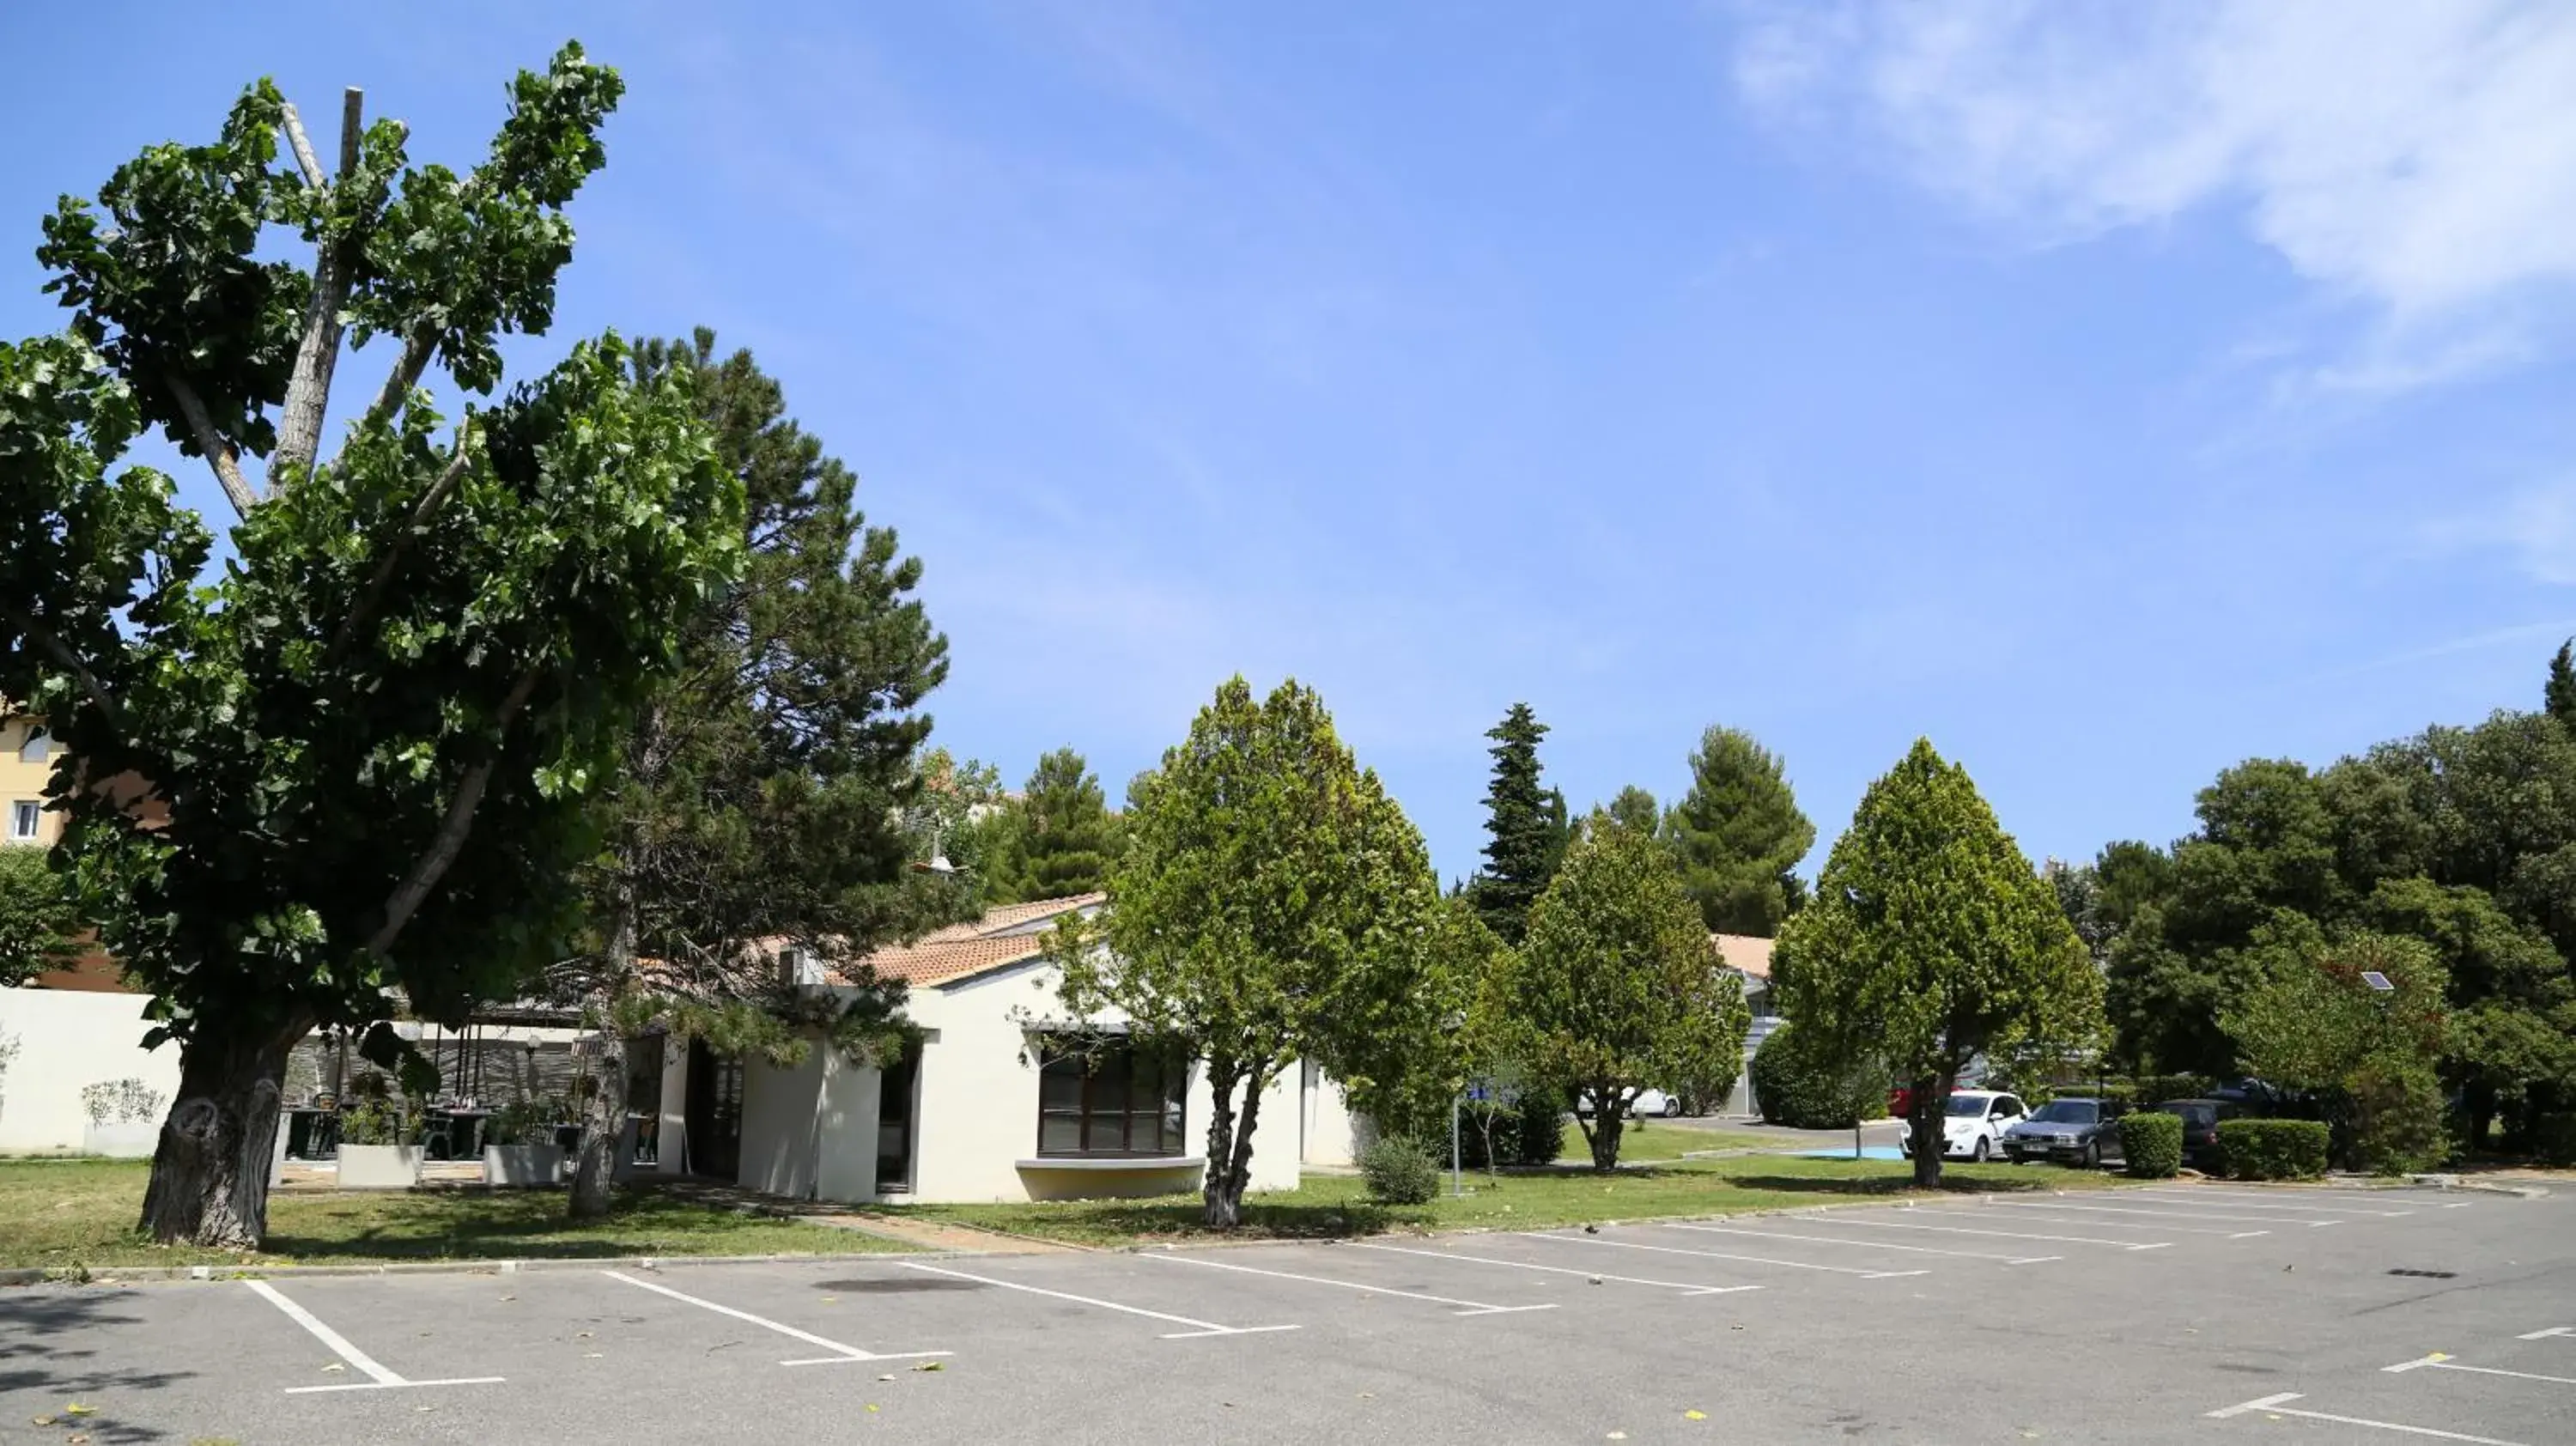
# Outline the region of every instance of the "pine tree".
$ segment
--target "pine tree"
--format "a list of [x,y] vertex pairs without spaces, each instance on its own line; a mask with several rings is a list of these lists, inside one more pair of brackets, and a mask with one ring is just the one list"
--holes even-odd
[[1711,931],[1770,938],[1805,901],[1805,883],[1792,871],[1814,843],[1815,827],[1798,808],[1781,760],[1740,729],[1709,727],[1689,761],[1693,777],[1689,792],[1665,819],[1664,832],[1682,866],[1684,885]]
[[1612,821],[1644,837],[1654,837],[1659,823],[1659,805],[1651,792],[1635,785],[1626,785],[1606,807],[1605,812]]
[[1565,822],[1562,798],[1542,789],[1537,747],[1548,731],[1526,703],[1514,703],[1498,726],[1484,735],[1495,741],[1493,771],[1487,794],[1488,840],[1483,851],[1488,864],[1470,884],[1470,898],[1487,927],[1507,944],[1517,945],[1524,936],[1528,912],[1545,888],[1565,850],[1570,831]]
[[1066,747],[1044,755],[1027,782],[1020,811],[1016,888],[1028,899],[1057,899],[1100,890],[1113,852],[1113,822],[1107,810],[1102,785],[1080,753]]
[[2576,729],[2576,638],[2563,643],[2551,661],[2544,692],[2545,712],[2567,728]]

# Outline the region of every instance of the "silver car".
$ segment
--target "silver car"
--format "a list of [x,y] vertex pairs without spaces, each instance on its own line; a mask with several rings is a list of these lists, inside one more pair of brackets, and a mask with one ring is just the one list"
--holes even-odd
[[2004,1153],[2017,1164],[2032,1159],[2052,1159],[2094,1167],[2121,1157],[2118,1117],[2122,1112],[2118,1104],[2093,1098],[2060,1096],[2039,1107],[2034,1113],[2006,1128],[2003,1138]]

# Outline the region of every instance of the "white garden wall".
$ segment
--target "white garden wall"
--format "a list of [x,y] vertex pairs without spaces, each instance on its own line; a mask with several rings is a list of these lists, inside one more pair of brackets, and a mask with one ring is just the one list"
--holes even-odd
[[179,1051],[174,1044],[147,1053],[138,1043],[151,1024],[143,1018],[145,996],[119,993],[0,988],[0,1054],[14,1042],[17,1052],[0,1078],[0,1153],[79,1152],[89,1123],[79,1092],[89,1084],[137,1077],[159,1095],[165,1112],[179,1079]]

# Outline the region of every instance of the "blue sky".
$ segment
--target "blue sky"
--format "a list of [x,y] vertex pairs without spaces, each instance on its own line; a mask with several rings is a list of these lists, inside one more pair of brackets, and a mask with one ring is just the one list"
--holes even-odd
[[413,125],[413,154],[469,163],[496,120],[504,77],[576,34],[630,80],[605,172],[582,197],[556,337],[713,326],[785,380],[795,413],[860,472],[871,518],[900,528],[955,663],[933,706],[943,742],[1021,776],[1045,747],[1078,746],[1118,792],[1229,672],[1311,682],[1425,831],[1444,876],[1475,866],[1488,726],[1516,699],[1554,726],[1545,761],[1578,806],[1637,782],[1672,800],[1702,726],[1745,726],[1783,754],[1825,850],[1871,779],[1921,733],[1965,764],[2034,857],[2184,832],[2194,789],[2246,755],[2327,759],[2403,731],[2535,702],[2545,655],[2575,626],[2576,12],[2552,5],[1319,5],[1279,8],[1063,4],[748,6],[263,7],[259,24],[210,24],[201,5],[16,6],[0,19],[21,143],[0,156],[0,328],[19,335],[60,325],[31,257],[39,215],[149,141],[209,136],[241,83],[266,71],[317,118],[348,83]]

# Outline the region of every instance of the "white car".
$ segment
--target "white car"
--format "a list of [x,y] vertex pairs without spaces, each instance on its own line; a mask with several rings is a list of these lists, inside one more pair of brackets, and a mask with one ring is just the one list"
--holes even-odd
[[[1655,1116],[1671,1118],[1682,1114],[1679,1098],[1660,1089],[1631,1087],[1624,1092],[1622,1115],[1627,1118]],[[1595,1112],[1591,1095],[1587,1092],[1577,1092],[1576,1111],[1587,1117]]]
[[[1944,1156],[1964,1158],[1980,1162],[2004,1153],[2003,1140],[2006,1130],[2027,1115],[2021,1101],[2011,1094],[1984,1090],[1957,1090],[1948,1095],[1944,1131]],[[1913,1135],[1910,1129],[1900,1139],[1900,1151],[1910,1157]]]

